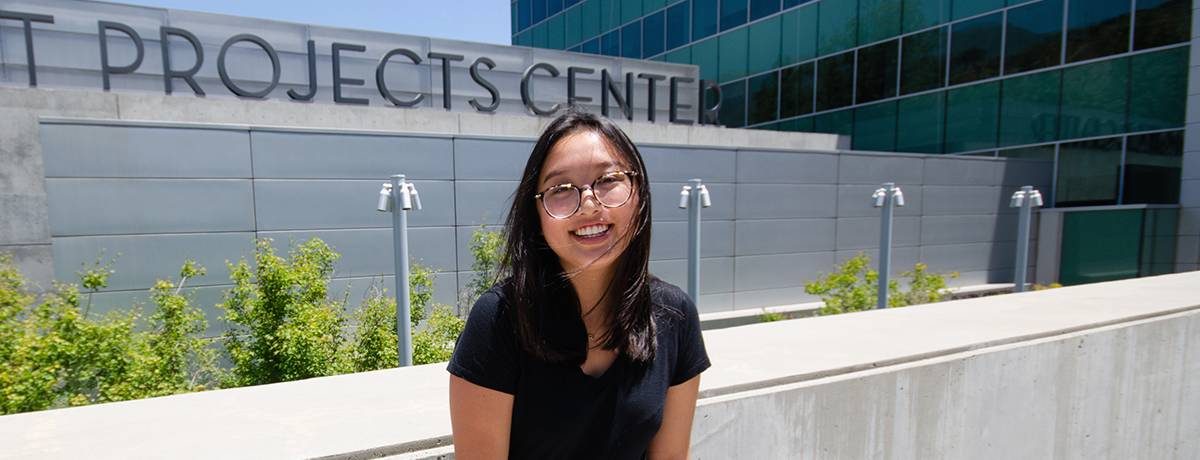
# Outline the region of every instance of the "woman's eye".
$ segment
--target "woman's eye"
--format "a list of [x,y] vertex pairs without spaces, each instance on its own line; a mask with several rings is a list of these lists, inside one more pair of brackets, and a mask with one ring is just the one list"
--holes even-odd
[[571,192],[574,186],[568,185],[562,185],[553,188],[549,190],[546,194],[552,196],[560,196],[565,195]]

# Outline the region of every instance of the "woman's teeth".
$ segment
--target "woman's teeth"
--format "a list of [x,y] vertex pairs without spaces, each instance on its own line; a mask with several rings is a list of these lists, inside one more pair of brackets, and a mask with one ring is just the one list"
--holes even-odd
[[601,224],[591,225],[580,228],[573,232],[578,236],[583,237],[588,237],[598,235],[603,233],[607,231],[609,226]]

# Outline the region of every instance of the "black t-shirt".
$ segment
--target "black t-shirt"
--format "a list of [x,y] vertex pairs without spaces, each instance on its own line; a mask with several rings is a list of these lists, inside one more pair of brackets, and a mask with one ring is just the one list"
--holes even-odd
[[[642,458],[661,424],[667,388],[685,382],[708,368],[710,364],[702,338],[697,310],[691,299],[677,287],[652,277],[650,289],[657,334],[657,346],[654,361],[645,366],[634,365],[622,352],[598,378],[587,375],[576,364],[550,364],[527,354],[518,344],[502,289],[494,287],[480,298],[473,307],[447,368],[449,372],[477,385],[514,395],[509,458]],[[579,320],[574,324],[566,322],[560,326],[579,330],[571,333],[587,334]]]

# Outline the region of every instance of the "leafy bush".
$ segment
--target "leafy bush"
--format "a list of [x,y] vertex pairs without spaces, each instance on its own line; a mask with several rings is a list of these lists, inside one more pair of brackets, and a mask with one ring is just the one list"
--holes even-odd
[[[878,271],[869,268],[870,260],[864,253],[859,254],[837,266],[833,272],[818,280],[805,283],[805,293],[819,296],[824,303],[819,312],[820,316],[873,309],[876,305],[878,292]],[[946,288],[945,275],[929,272],[927,265],[918,262],[912,270],[902,273],[901,278],[908,279],[908,290],[901,291],[899,283],[895,280],[888,280],[888,307],[896,307],[941,301],[947,293]],[[958,277],[957,273],[950,273],[951,278]]]
[[481,226],[473,231],[469,249],[473,257],[472,269],[475,273],[467,285],[465,292],[460,294],[460,305],[468,308],[500,279],[505,276],[502,270],[501,263],[503,247],[505,243],[503,233],[489,230]]
[[[58,407],[151,397],[205,389],[213,382],[215,373],[215,355],[197,335],[206,327],[203,316],[179,290],[189,277],[203,275],[203,268],[190,261],[183,265],[179,287],[167,280],[159,280],[152,292],[152,299],[159,309],[149,318],[148,331],[135,331],[139,316],[138,311],[112,312],[99,319],[90,319],[81,308],[78,286],[59,283],[38,302],[36,296],[26,290],[24,278],[12,265],[9,256],[0,257],[0,413],[14,413]],[[81,283],[93,292],[106,285],[111,271],[106,264],[81,272]]]

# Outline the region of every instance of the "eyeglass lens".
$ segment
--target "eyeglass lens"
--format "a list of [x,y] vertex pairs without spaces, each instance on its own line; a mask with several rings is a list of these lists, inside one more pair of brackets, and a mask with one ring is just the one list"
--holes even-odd
[[[632,194],[632,184],[629,175],[619,172],[612,172],[604,175],[594,181],[590,188],[599,203],[607,207],[619,207],[626,203]],[[547,213],[556,218],[565,218],[575,213],[581,204],[582,190],[570,183],[548,189],[543,195],[543,204]]]

